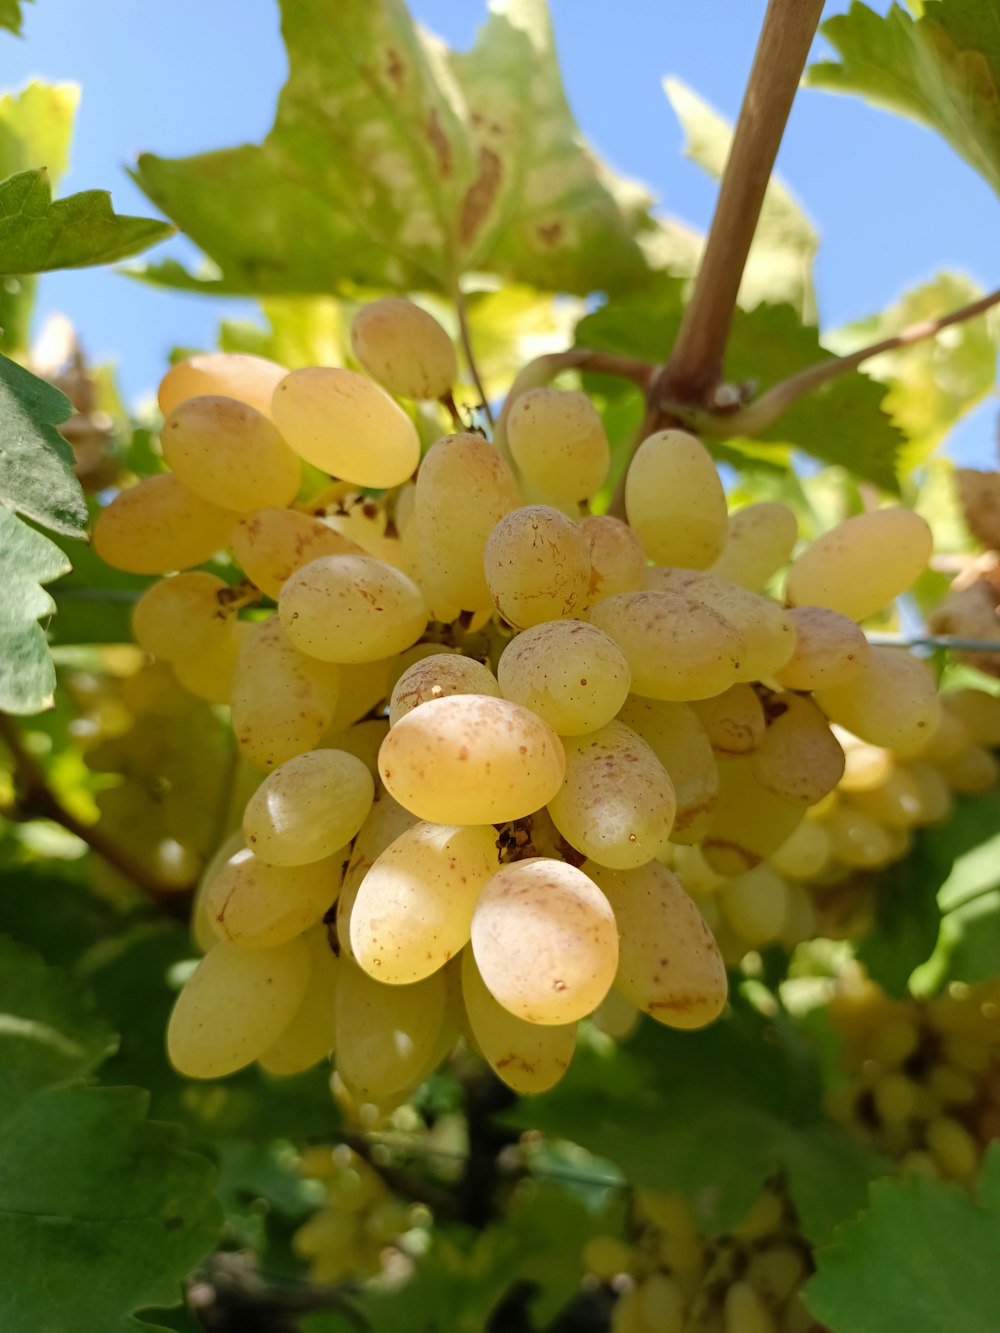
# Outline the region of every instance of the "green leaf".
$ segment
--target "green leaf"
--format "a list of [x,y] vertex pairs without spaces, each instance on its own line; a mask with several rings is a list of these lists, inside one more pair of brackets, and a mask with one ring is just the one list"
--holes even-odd
[[820,30],[842,58],[840,62],[821,62],[808,69],[807,86],[861,95],[874,104],[918,120],[938,133],[1000,193],[1000,31],[994,0],[926,0],[917,19],[895,3],[884,17],[855,0],[848,14],[832,16]]
[[[816,229],[792,193],[777,176],[772,176],[766,191],[757,227],[741,282],[740,303],[750,309],[762,301],[790,303],[803,319],[814,320],[816,313],[812,268],[819,241]],[[686,135],[685,154],[715,178],[721,178],[732,142],[732,127],[724,117],[679,79],[667,77],[662,85]]]
[[51,183],[44,167],[21,172],[0,183],[0,275],[15,275],[104,264],[136,254],[172,234],[175,228],[158,220],[114,214],[109,191],[89,190],[53,202]]
[[27,0],[0,0],[0,28],[6,29],[18,35],[21,33],[23,17],[21,11],[21,4]]
[[169,1306],[179,1300],[179,1282],[215,1242],[220,1212],[208,1185],[211,1168],[206,1161],[182,1149],[177,1127],[147,1121],[148,1094],[133,1088],[95,1088],[80,1082],[113,1046],[111,1035],[75,982],[48,968],[34,952],[4,939],[0,943],[0,1191],[0,1324],[15,1333],[64,1327],[68,1310],[76,1333],[136,1333],[151,1326],[134,1318],[134,1311],[154,1305]]
[[935,836],[936,830],[919,830],[907,857],[874,877],[875,923],[858,948],[858,957],[874,980],[893,996],[901,997],[907,994],[912,973],[934,953],[941,921],[938,894],[951,869],[952,855],[945,840]]
[[55,603],[42,586],[65,573],[71,567],[62,552],[44,536],[20,521],[11,511],[0,504],[0,577],[5,591],[0,602],[0,710],[16,714],[31,714],[50,706],[55,684],[55,673],[44,631],[37,621],[55,611]]
[[985,1159],[976,1201],[958,1186],[917,1175],[880,1181],[873,1186],[869,1211],[841,1229],[834,1244],[818,1254],[818,1270],[805,1289],[807,1303],[815,1316],[838,1333],[884,1333],[891,1329],[919,1333],[995,1333],[1000,1325],[1000,1287],[996,1280],[996,1264],[1000,1246],[1000,1146],[995,1145]]
[[[143,189],[219,266],[215,289],[266,294],[345,294],[358,285],[385,290],[427,290],[453,295],[464,271],[493,272],[517,281],[580,293],[635,284],[647,269],[636,235],[650,226],[644,194],[617,178],[584,147],[562,91],[544,0],[495,0],[488,23],[471,53],[456,55],[416,27],[400,0],[282,0],[282,21],[291,74],[280,96],[274,125],[262,145],[248,145],[178,160],[141,155],[135,177]],[[145,276],[195,286],[198,279],[161,265]]]

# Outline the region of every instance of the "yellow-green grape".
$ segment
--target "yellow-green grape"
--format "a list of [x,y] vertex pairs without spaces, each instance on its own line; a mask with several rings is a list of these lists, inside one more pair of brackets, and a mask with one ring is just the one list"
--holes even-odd
[[222,705],[230,703],[237,665],[242,647],[251,629],[250,624],[230,618],[223,623],[223,633],[209,645],[196,654],[176,659],[172,664],[178,682],[194,696],[208,702]]
[[810,1271],[801,1248],[788,1243],[771,1244],[751,1256],[747,1270],[747,1279],[758,1292],[777,1306],[791,1299],[809,1275]]
[[940,719],[941,705],[933,673],[927,665],[904,650],[870,646],[861,673],[846,685],[815,691],[815,700],[831,719],[873,745],[881,746],[908,757],[916,755],[933,735]]
[[750,758],[732,758],[719,765],[720,790],[717,807],[708,833],[702,843],[703,852],[709,865],[721,874],[736,875],[751,869],[783,843],[802,819],[804,812],[803,806],[792,804],[764,788],[757,778]]
[[614,640],[591,624],[577,620],[556,620],[533,626],[509,641],[496,666],[499,689],[505,698],[534,710],[561,736],[578,735],[596,730],[612,720],[626,701],[631,677],[626,659]]
[[845,753],[845,770],[839,785],[841,794],[872,790],[880,786],[887,780],[895,765],[896,759],[890,750],[867,743],[843,728],[835,725],[832,729]]
[[473,694],[499,697],[501,692],[497,679],[484,663],[458,654],[439,652],[416,661],[403,672],[393,688],[390,700],[389,721],[393,726],[416,707],[433,699],[462,694]]
[[484,562],[486,578],[494,604],[504,618],[517,628],[524,629],[548,621],[582,614],[586,604],[590,573],[587,545],[577,525],[557,509],[542,505],[530,505],[513,510],[497,523],[486,544]]
[[301,462],[281,438],[270,417],[231,397],[205,396],[184,400],[169,413],[161,430],[161,443],[164,459],[178,478],[195,494],[231,510],[246,513],[268,504],[287,505],[295,499],[301,480]]
[[591,1016],[591,1021],[599,1030],[617,1041],[624,1041],[635,1031],[641,1020],[641,1011],[613,985],[605,998]]
[[910,761],[901,767],[917,790],[919,805],[919,815],[916,822],[922,825],[939,823],[948,819],[952,809],[952,802],[948,785],[939,770],[931,764],[922,759]]
[[528,1021],[512,1013],[495,999],[483,980],[471,949],[467,948],[462,955],[461,970],[462,992],[467,1019],[480,1052],[500,1079],[520,1095],[537,1094],[548,1090],[560,1080],[567,1070],[575,1048],[577,1033],[577,1024],[541,1024]]
[[233,855],[243,847],[242,830],[237,829],[226,837],[203,868],[193,898],[190,922],[191,938],[197,949],[202,953],[207,953],[218,941],[207,907],[208,888],[218,873]]
[[645,581],[646,587],[680,595],[713,609],[725,618],[742,637],[743,645],[737,676],[738,681],[757,681],[771,676],[786,663],[794,650],[795,631],[788,611],[769,597],[755,593],[706,571],[664,567],[652,567],[646,570]]
[[[330,737],[345,731],[383,705],[390,692],[389,680],[398,658],[390,657],[382,660],[362,663],[344,663],[338,665],[339,689],[336,706],[329,730]],[[332,746],[330,748],[351,748]],[[323,743],[330,744],[329,738]]]
[[492,601],[483,566],[484,553],[489,535],[502,517],[522,503],[517,486],[509,467],[494,447],[479,435],[460,432],[437,441],[422,460],[416,483],[414,511],[421,570],[420,581],[435,612],[440,604],[469,612],[492,608]]
[[302,936],[309,948],[311,960],[308,983],[302,1001],[288,1025],[277,1039],[257,1060],[268,1073],[280,1076],[292,1075],[310,1068],[327,1058],[334,1046],[336,1025],[336,996],[340,962],[331,947],[328,927],[321,921]]
[[955,691],[944,696],[944,704],[948,711],[958,717],[965,725],[972,740],[977,743],[988,748],[1000,747],[1000,697],[982,690],[969,688]]
[[449,826],[421,822],[404,831],[380,854],[359,885],[351,911],[350,932],[352,958],[375,979],[390,985],[409,984],[431,974],[462,950],[470,937],[472,917],[479,891],[499,867],[494,826]]
[[361,884],[373,864],[386,848],[403,833],[417,823],[417,816],[396,802],[380,785],[370,812],[354,841],[341,892],[337,902],[336,922],[338,943],[342,952],[351,956],[350,923],[354,903]]
[[598,491],[606,479],[610,460],[609,444],[600,415],[585,393],[543,387],[529,390],[516,399],[507,417],[507,437],[512,456],[521,474],[543,494],[560,504],[571,504],[588,499]]
[[198,497],[169,472],[143,479],[127,490],[121,491],[96,517],[93,532],[94,549],[105,562],[115,568],[135,574],[161,574],[201,564],[228,545],[229,533],[238,515]]
[[609,1234],[590,1237],[583,1249],[583,1262],[585,1269],[603,1281],[609,1281],[619,1274],[629,1272],[635,1263],[636,1255],[634,1248],[626,1242]]
[[324,738],[324,746],[342,751],[359,759],[369,771],[374,781],[378,779],[378,754],[389,728],[388,720],[383,717],[365,719],[352,725],[339,733],[330,732]]
[[175,364],[161,381],[158,392],[159,407],[165,417],[185,400],[208,395],[219,395],[238,400],[269,416],[274,391],[277,385],[288,373],[286,368],[270,360],[254,355],[222,352],[197,355]]
[[647,561],[641,541],[627,524],[610,515],[588,515],[578,519],[578,525],[586,540],[591,568],[587,599],[590,603],[618,593],[636,591],[642,587]]
[[261,1056],[280,1036],[296,1013],[307,988],[311,963],[309,945],[300,937],[271,949],[245,950],[221,941],[212,947],[186,982],[173,1007],[167,1030],[168,1055],[177,1071],[189,1078],[215,1079],[237,1071]]
[[771,863],[779,873],[796,880],[810,881],[819,877],[830,863],[832,852],[829,834],[821,821],[804,820],[770,857]]
[[795,560],[786,579],[785,596],[790,606],[824,606],[858,621],[869,618],[910,587],[926,567],[932,552],[933,538],[927,522],[909,509],[895,508],[874,511],[848,518],[810,544]]
[[612,870],[587,862],[583,868],[603,892],[612,906],[619,933],[619,962],[614,987],[633,1004],[667,1026],[688,1029],[699,1028],[713,1021],[725,1006],[727,991],[726,969],[715,940],[699,910],[673,873],[656,860],[632,870]]
[[259,860],[278,866],[297,866],[326,858],[353,840],[367,817],[373,803],[374,783],[368,767],[355,756],[336,749],[319,749],[291,758],[269,774],[250,799],[244,812],[243,829],[247,845]]
[[789,890],[784,878],[766,863],[730,879],[720,891],[720,902],[726,920],[742,939],[752,946],[763,945],[780,937],[789,909]]
[[832,852],[836,859],[851,867],[873,869],[888,864],[892,858],[892,845],[889,832],[884,826],[863,811],[839,804],[824,818],[824,824],[830,839]]
[[546,858],[531,858],[507,865],[491,878],[480,894],[472,924],[472,946],[478,968],[490,992],[507,1010],[531,1023],[568,1024],[591,1013],[604,998],[613,982],[618,962],[618,937],[611,905],[590,878],[568,863]]
[[894,828],[909,828],[920,821],[922,809],[920,787],[903,765],[893,767],[883,784],[868,790],[854,793],[846,797],[848,804],[863,811],[879,822]]
[[969,1181],[975,1176],[979,1163],[980,1150],[969,1132],[958,1120],[943,1115],[931,1120],[926,1126],[925,1137],[928,1148],[947,1176],[963,1181]]
[[766,724],[763,706],[756,692],[747,683],[739,683],[711,699],[694,702],[690,705],[708,736],[713,752],[721,756],[730,756],[750,753],[759,746],[765,734]]
[[654,563],[704,570],[720,556],[725,545],[728,518],[724,492],[713,459],[694,436],[679,430],[663,430],[644,439],[631,461],[626,478],[625,503],[628,520]]
[[459,824],[499,823],[524,817],[548,803],[562,784],[566,767],[564,748],[553,730],[536,713],[506,700],[478,695],[457,695],[429,701],[407,714],[389,731],[379,755],[379,775],[392,796],[422,819],[432,822]]
[[256,767],[269,769],[299,754],[315,749],[333,720],[339,686],[339,672],[335,665],[318,661],[300,652],[288,639],[276,614],[264,621],[251,625],[244,639],[234,673],[231,704],[233,729],[241,755]]
[[724,1333],[779,1333],[773,1316],[763,1298],[748,1281],[740,1280],[731,1284],[726,1291],[724,1303]]
[[718,800],[719,770],[708,736],[697,715],[690,705],[629,696],[618,717],[639,734],[653,750],[670,777],[675,792],[676,810],[671,839],[673,843],[690,844],[700,842],[708,829]]
[[210,650],[227,637],[229,622],[225,607],[225,598],[228,586],[222,579],[202,571],[188,571],[153,584],[142,593],[132,610],[132,629],[135,640],[145,651],[165,661],[171,662]]
[[641,1302],[641,1287],[634,1287],[622,1293],[611,1310],[611,1333],[651,1333],[643,1312]]
[[716,893],[727,881],[726,877],[713,870],[705,860],[700,845],[683,846],[674,846],[673,853],[673,869],[686,891],[701,899],[700,905],[703,911],[707,908],[706,896]]
[[996,786],[1000,775],[1000,769],[994,756],[982,746],[972,745],[962,755],[941,766],[942,775],[950,788],[957,793],[969,795],[985,792]]
[[921,758],[933,764],[946,763],[959,757],[973,742],[968,728],[963,720],[948,706],[949,695],[943,695],[940,721],[929,743],[921,752]]
[[675,799],[671,780],[650,746],[624,722],[613,720],[595,732],[563,738],[566,760],[566,776],[558,792],[548,803],[548,810],[557,829],[573,847],[597,863],[619,870],[633,869],[666,852],[673,823]]
[[442,1032],[446,1025],[448,992],[443,969],[412,985],[389,986],[374,980],[350,958],[341,956],[338,983],[335,1048],[337,1069],[348,1086],[364,1099],[377,1102],[413,1088],[430,1073],[439,1051]]
[[273,947],[297,936],[319,921],[336,900],[349,854],[346,847],[331,856],[300,866],[275,866],[261,860],[248,847],[235,852],[219,870],[206,890],[205,909],[218,936],[240,947],[253,949]]
[[293,371],[284,377],[274,391],[271,414],[284,440],[301,458],[336,477],[362,487],[385,488],[401,485],[413,474],[420,457],[419,437],[410,418],[383,389],[365,376],[339,367],[309,367]]
[[856,622],[836,611],[814,606],[791,607],[789,614],[796,634],[795,647],[789,659],[774,675],[783,686],[789,689],[804,691],[846,685],[860,674],[868,653],[868,642]]
[[725,543],[722,552],[709,571],[755,592],[762,589],[790,557],[798,534],[798,524],[795,514],[788,506],[778,502],[763,502],[750,505],[729,515]]
[[779,938],[781,943],[790,951],[803,942],[817,936],[817,915],[811,897],[801,884],[790,882],[787,884],[788,896],[787,908]]
[[786,692],[769,695],[765,705],[768,723],[764,737],[751,758],[754,775],[765,789],[794,804],[814,805],[837,786],[845,770],[844,753],[825,716],[811,700],[794,693]]
[[426,627],[428,615],[420,589],[402,571],[369,556],[340,555],[318,558],[294,572],[284,584],[279,599],[279,616],[289,638],[302,652],[324,661],[356,664],[374,662],[401,651],[413,644]]
[[249,579],[266,594],[276,600],[287,578],[299,568],[322,556],[361,553],[361,548],[319,518],[295,509],[264,507],[241,517],[230,535],[233,555]]
[[455,383],[458,373],[456,353],[450,337],[434,317],[407,299],[400,297],[385,297],[361,307],[351,324],[351,345],[355,356],[370,376],[393,394],[415,400],[435,400],[443,398]]
[[723,614],[693,598],[670,592],[650,590],[615,595],[599,602],[587,612],[587,619],[611,637],[620,646],[631,671],[633,694],[676,702],[707,698],[727,690],[737,679],[745,649],[744,637]]

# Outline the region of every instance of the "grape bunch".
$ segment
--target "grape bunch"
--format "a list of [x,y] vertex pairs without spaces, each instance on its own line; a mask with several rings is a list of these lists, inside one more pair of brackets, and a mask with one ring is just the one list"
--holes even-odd
[[[583,1017],[624,1030],[635,1008],[672,1027],[700,1028],[724,1008],[727,976],[719,947],[691,893],[693,866],[722,881],[728,916],[744,939],[758,938],[765,864],[842,781],[846,762],[836,726],[905,758],[919,753],[939,725],[941,706],[932,672],[908,652],[869,646],[858,623],[894,600],[926,567],[932,540],[923,519],[898,507],[853,516],[806,547],[790,564],[782,603],[763,591],[788,562],[797,538],[795,516],[783,504],[756,504],[730,514],[714,461],[693,435],[659,430],[640,443],[626,475],[623,518],[588,512],[609,471],[609,446],[599,414],[584,393],[536,386],[506,404],[494,441],[469,428],[437,439],[423,455],[413,418],[396,399],[454,401],[455,353],[442,327],[416,305],[394,297],[363,308],[351,333],[360,370],[320,366],[291,370],[257,357],[213,354],[175,364],[160,385],[164,471],[121,492],[97,518],[93,542],[104,559],[123,570],[167,576],[143,593],[133,617],[137,642],[197,698],[228,707],[241,762],[259,776],[241,819],[203,875],[194,933],[206,954],[177,999],[167,1040],[175,1066],[192,1077],[218,1078],[255,1060],[276,1075],[304,1068],[335,1050],[337,1072],[351,1096],[381,1105],[407,1096],[463,1037],[517,1092],[543,1092],[566,1071]],[[778,934],[809,932],[807,895],[785,892],[795,910],[770,911]],[[228,551],[227,577],[197,567]]]
[[814,1268],[811,1247],[801,1234],[792,1205],[778,1182],[766,1186],[741,1222],[726,1233],[712,1236],[701,1231],[692,1202],[684,1195],[636,1191],[629,1218],[628,1237],[596,1236],[585,1246],[583,1258],[587,1272],[621,1293],[612,1309],[611,1333],[823,1333],[806,1309],[799,1293]]
[[877,1149],[900,1162],[902,1169],[973,1184],[986,1146],[1000,1136],[1000,983],[994,980],[971,986],[956,983],[938,996],[923,1000],[910,997],[895,1001],[866,977],[846,977],[829,1005],[830,1020],[841,1041],[841,1079],[829,1088],[828,1108],[832,1116]]

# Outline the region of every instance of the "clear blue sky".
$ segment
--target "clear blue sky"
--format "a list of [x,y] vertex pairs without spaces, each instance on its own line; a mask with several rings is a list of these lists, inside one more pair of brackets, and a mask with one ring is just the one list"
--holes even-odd
[[[20,87],[30,76],[78,82],[83,89],[71,166],[60,192],[93,187],[110,188],[119,212],[151,211],[124,169],[144,149],[171,157],[260,139],[267,132],[286,71],[276,0],[38,0],[26,7],[23,41],[0,33],[4,87]],[[944,266],[960,269],[991,288],[1000,280],[998,201],[982,180],[930,132],[851,99],[803,90],[796,101],[777,167],[822,230],[817,276],[821,321],[827,328],[869,314]],[[730,117],[735,117],[765,6],[762,0],[550,0],[558,48],[572,106],[585,134],[616,168],[645,182],[668,211],[704,228],[710,219],[715,184],[680,156],[681,134],[660,86],[664,74],[679,76]],[[117,358],[124,390],[132,399],[153,391],[171,345],[209,345],[220,317],[253,314],[250,302],[212,300],[157,290],[101,269],[52,275],[43,279],[39,314],[61,309],[71,317],[93,359]],[[485,13],[486,0],[410,0],[416,17],[455,46],[467,46]],[[964,460],[991,466],[994,404],[969,418],[953,447]],[[847,8],[846,0],[829,0],[826,16]],[[889,0],[874,0],[873,7],[885,12]],[[184,242],[170,242],[176,254],[184,254]]]

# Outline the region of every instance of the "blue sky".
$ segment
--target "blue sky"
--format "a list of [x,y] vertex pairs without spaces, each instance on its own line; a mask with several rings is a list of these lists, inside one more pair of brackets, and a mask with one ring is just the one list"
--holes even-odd
[[[83,89],[71,166],[60,192],[92,187],[110,188],[118,211],[149,213],[148,203],[126,175],[126,166],[144,149],[171,157],[261,139],[271,124],[276,96],[287,73],[275,0],[40,0],[26,7],[23,41],[0,33],[4,87],[19,88],[29,77],[79,82]],[[803,90],[796,101],[777,168],[822,231],[817,277],[821,321],[827,328],[869,314],[945,266],[964,271],[990,288],[1000,280],[996,198],[983,181],[942,142],[922,128],[849,99]],[[621,171],[645,182],[667,210],[704,229],[710,219],[716,187],[699,169],[681,158],[681,132],[660,87],[663,75],[677,75],[730,117],[735,117],[765,6],[762,0],[566,0],[549,0],[570,102],[587,137]],[[40,313],[61,309],[71,317],[93,359],[115,358],[126,393],[133,399],[153,391],[171,345],[209,345],[220,317],[252,314],[251,303],[208,299],[156,290],[108,270],[51,275],[42,282]],[[485,12],[485,0],[410,0],[416,17],[455,46],[468,45]],[[992,404],[977,411],[957,433],[954,450],[966,461],[992,466]],[[829,0],[826,16],[847,8],[840,0]],[[609,25],[608,12],[622,16],[620,26]]]

